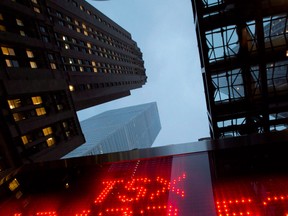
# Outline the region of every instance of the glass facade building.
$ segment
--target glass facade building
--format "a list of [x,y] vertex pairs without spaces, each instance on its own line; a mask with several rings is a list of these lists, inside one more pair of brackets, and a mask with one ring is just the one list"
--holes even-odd
[[287,37],[288,32],[287,19],[287,11],[288,5],[287,1],[275,0],[252,1],[244,0],[192,0],[193,11],[198,41],[206,98],[211,137],[215,139],[232,136],[239,136],[248,134],[273,132],[287,129],[288,105],[287,107],[288,85]]
[[125,151],[134,149],[147,148],[151,147],[158,134],[161,129],[161,125],[156,102],[129,107],[108,111],[90,118],[81,122],[80,123],[83,132],[86,140],[86,143],[77,148],[63,157],[64,158],[77,157],[91,155],[101,154],[105,153]]

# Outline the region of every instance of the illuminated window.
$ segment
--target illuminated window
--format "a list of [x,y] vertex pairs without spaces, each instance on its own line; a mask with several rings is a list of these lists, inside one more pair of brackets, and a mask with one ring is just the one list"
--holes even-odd
[[67,40],[67,37],[66,36],[62,36],[62,40],[65,41]]
[[91,44],[89,43],[87,43],[87,47],[90,48],[91,48]]
[[5,59],[5,60],[7,67],[19,67],[19,64],[17,60],[15,60]]
[[70,137],[71,136],[71,132],[70,131],[66,131],[65,133],[66,137]]
[[73,85],[69,85],[69,89],[71,92],[75,90]]
[[288,49],[286,52],[286,57],[288,57]]
[[23,20],[17,19],[16,18],[16,22],[18,26],[24,26],[23,22],[21,21]]
[[30,58],[34,58],[34,55],[32,51],[30,50],[26,50],[27,57]]
[[20,30],[20,35],[22,36],[26,36],[25,32],[22,30]]
[[84,8],[81,4],[80,6],[80,9],[83,10],[84,10]]
[[18,181],[16,180],[18,179],[15,179],[9,183],[9,189],[12,191],[16,190],[19,186],[20,185]]
[[54,63],[50,63],[51,70],[52,69],[57,69],[56,64]]
[[86,26],[83,22],[82,26],[85,30],[86,28]]
[[65,44],[64,48],[65,46],[65,49],[70,49],[70,48],[69,44]]
[[93,72],[97,73],[98,72],[97,68],[93,68]]
[[30,67],[33,68],[37,68],[37,66],[36,62],[32,61],[30,61]]
[[24,115],[20,113],[13,113],[13,117],[15,121],[18,121],[26,119]]
[[36,13],[40,13],[40,9],[36,7],[33,7],[33,8]]
[[42,131],[45,137],[46,136],[52,134],[52,128],[50,127],[46,127],[48,128],[43,128]]
[[73,22],[78,26],[79,26],[79,22],[76,20]]
[[3,55],[15,56],[15,53],[13,48],[1,47],[1,48]]
[[67,128],[68,126],[67,122],[62,122],[63,128]]
[[3,20],[3,16],[0,12],[0,20]]
[[29,142],[27,136],[25,135],[21,137],[22,142],[24,145],[28,143]]
[[2,25],[0,25],[0,31],[6,31],[6,27]]
[[37,0],[32,0],[30,1],[36,4],[38,4]]
[[8,104],[11,110],[12,109],[17,108],[21,106],[21,100],[19,99],[15,99],[13,100],[7,100]]
[[40,107],[42,108],[37,108],[36,110],[37,116],[45,115],[46,113],[46,111],[44,107]]
[[88,36],[88,32],[86,31],[84,31],[84,35]]
[[79,67],[79,69],[82,73],[84,71],[83,67]]
[[58,111],[63,110],[63,105],[62,104],[58,104],[57,107],[57,109]]
[[80,27],[79,29],[77,26],[76,31],[80,33],[81,32]]
[[55,144],[55,140],[52,136],[50,139],[49,137],[46,141],[46,142],[48,146],[49,147],[53,146]]
[[42,98],[39,96],[34,96],[36,97],[31,97],[32,101],[34,105],[38,105],[42,103]]

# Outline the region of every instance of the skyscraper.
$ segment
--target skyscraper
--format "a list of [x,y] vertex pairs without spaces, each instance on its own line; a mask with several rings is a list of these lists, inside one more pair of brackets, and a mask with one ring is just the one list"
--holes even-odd
[[156,102],[145,104],[129,107],[108,111],[90,118],[81,122],[80,123],[87,142],[66,155],[64,158],[86,156],[114,152],[125,151],[135,149],[151,147],[161,128],[161,125]]
[[255,133],[263,133],[287,129],[288,111],[287,101],[288,91],[288,68],[287,13],[288,5],[287,1],[232,0],[228,1],[220,0],[192,0],[194,17],[199,46],[200,57],[205,89],[211,137],[216,139],[224,137],[245,135]]
[[1,97],[0,128],[0,158],[1,170],[31,161],[47,160],[59,158],[85,141],[76,115],[76,111],[129,95],[131,89],[140,88],[146,81],[145,70],[141,52],[129,33],[96,9],[83,0],[67,0],[63,1],[51,0],[17,0],[13,1],[3,0],[0,4],[0,93]]

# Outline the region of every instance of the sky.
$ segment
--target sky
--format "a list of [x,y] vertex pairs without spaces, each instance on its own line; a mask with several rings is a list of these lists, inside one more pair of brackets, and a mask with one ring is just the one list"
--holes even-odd
[[88,2],[118,24],[131,33],[133,41],[136,41],[143,54],[144,64],[148,78],[147,83],[141,88],[132,91],[130,96],[90,108],[78,112],[78,116],[80,121],[108,110],[141,104],[156,101],[157,103],[162,128],[152,147],[174,144],[178,144],[197,141],[200,138],[209,137],[209,131],[203,84],[200,65],[199,55],[192,11],[191,0],[121,0],[99,1],[88,0]]

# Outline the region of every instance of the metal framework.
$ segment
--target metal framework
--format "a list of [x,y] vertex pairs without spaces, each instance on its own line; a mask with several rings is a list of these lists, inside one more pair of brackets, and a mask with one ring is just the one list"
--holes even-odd
[[192,0],[193,11],[197,35],[206,96],[207,106],[211,137],[215,139],[230,136],[286,130],[288,126],[288,27],[288,2],[283,0]]

